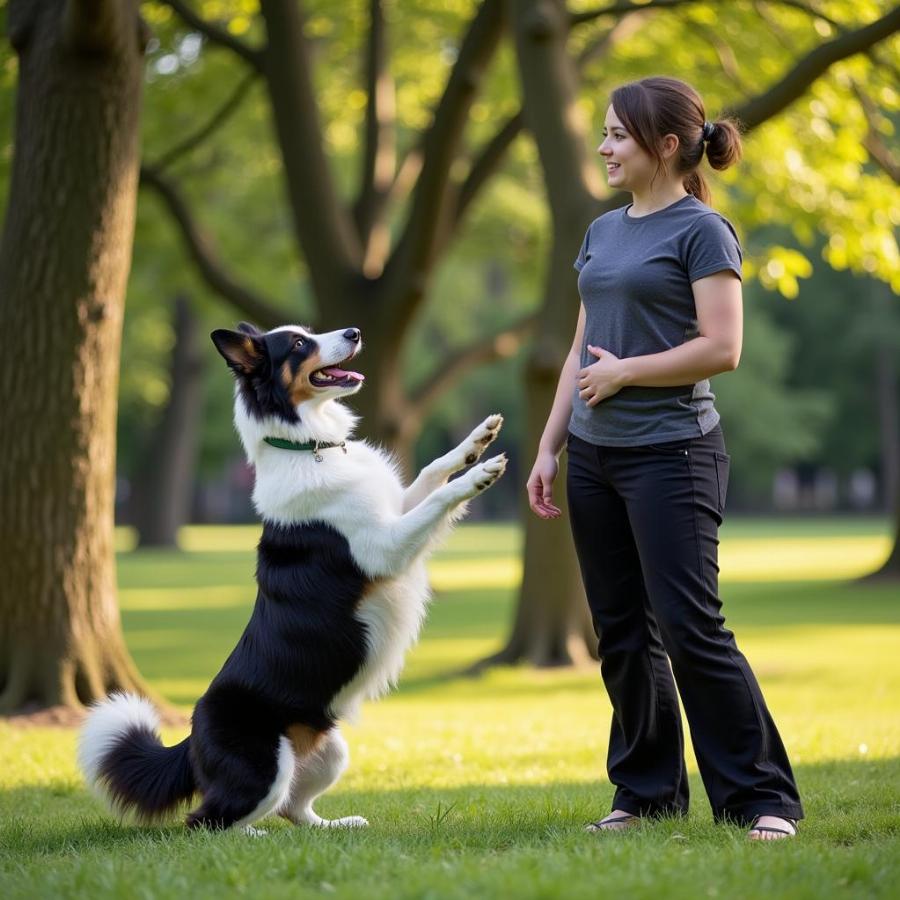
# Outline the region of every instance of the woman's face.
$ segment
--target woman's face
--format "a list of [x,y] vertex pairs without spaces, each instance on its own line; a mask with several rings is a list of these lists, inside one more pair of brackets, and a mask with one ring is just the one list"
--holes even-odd
[[609,187],[633,192],[647,189],[657,170],[657,161],[641,148],[623,125],[610,104],[606,113],[604,131],[604,138],[598,150],[605,160]]

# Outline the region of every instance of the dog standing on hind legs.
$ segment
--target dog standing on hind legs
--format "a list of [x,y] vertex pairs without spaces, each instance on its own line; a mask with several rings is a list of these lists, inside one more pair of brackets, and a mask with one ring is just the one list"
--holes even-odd
[[[380,448],[349,439],[357,419],[339,400],[361,389],[363,375],[341,367],[362,350],[361,334],[355,327],[319,335],[299,326],[284,326],[265,333],[242,322],[237,331],[217,330],[210,336],[235,376],[235,424],[248,459],[256,471],[253,501],[264,523],[258,551],[256,604],[242,637],[193,710],[191,735],[172,748],[161,745],[157,712],[147,700],[126,694],[113,695],[92,708],[79,739],[79,762],[87,780],[118,812],[153,821],[198,793],[201,803],[186,816],[189,827],[246,827],[276,812],[297,824],[348,828],[368,824],[360,815],[325,821],[314,812],[313,802],[337,780],[348,764],[348,749],[337,723],[353,716],[363,700],[384,694],[399,676],[406,651],[418,635],[429,596],[425,559],[453,522],[464,514],[467,502],[501,477],[506,465],[505,455],[478,462],[503,425],[499,414],[485,419],[460,446],[430,464],[405,488],[392,461]],[[450,475],[472,466],[452,482]]]

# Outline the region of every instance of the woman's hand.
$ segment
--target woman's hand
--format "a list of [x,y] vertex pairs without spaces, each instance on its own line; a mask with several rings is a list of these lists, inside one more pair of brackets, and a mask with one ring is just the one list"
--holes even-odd
[[552,485],[558,473],[559,467],[557,457],[549,451],[539,451],[531,473],[527,482],[529,504],[533,512],[543,519],[555,519],[561,515],[561,510],[553,504],[552,493]]
[[580,397],[585,400],[588,407],[593,407],[604,399],[617,393],[625,384],[625,373],[621,360],[609,351],[587,344],[587,350],[597,358],[597,362],[579,370],[576,381]]

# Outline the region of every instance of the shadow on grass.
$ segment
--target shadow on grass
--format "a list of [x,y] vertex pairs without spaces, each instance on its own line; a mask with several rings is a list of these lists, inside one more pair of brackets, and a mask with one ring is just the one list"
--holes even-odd
[[[264,824],[271,839],[347,846],[359,841],[400,845],[411,852],[425,848],[477,849],[491,852],[553,844],[580,836],[586,823],[609,812],[613,788],[605,782],[532,785],[429,787],[389,790],[336,790],[320,799],[316,808],[324,816],[365,815],[373,824],[364,831],[341,832],[294,827],[275,817]],[[0,793],[0,856],[24,863],[39,857],[167,846],[187,842],[204,846],[210,841],[245,839],[245,835],[189,832],[174,818],[159,826],[120,824],[106,814],[80,788],[21,787]],[[801,826],[801,839],[836,846],[852,846],[900,837],[900,758],[861,761],[844,760],[799,766],[796,772],[808,818]],[[714,825],[698,775],[690,777],[694,809],[688,817],[648,822],[641,831],[647,840],[661,843],[673,840],[719,842],[744,838],[742,827]]]

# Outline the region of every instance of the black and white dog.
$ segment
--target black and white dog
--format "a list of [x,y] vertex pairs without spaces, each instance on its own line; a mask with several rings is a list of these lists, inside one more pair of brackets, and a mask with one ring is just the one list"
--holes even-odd
[[491,415],[456,449],[428,465],[406,489],[391,459],[380,449],[349,438],[357,419],[338,399],[359,390],[364,376],[340,367],[362,348],[360,331],[354,328],[322,334],[292,325],[264,333],[242,322],[238,331],[215,330],[212,340],[236,376],[235,422],[248,459],[257,471],[253,499],[264,525],[258,548],[256,605],[242,638],[193,710],[191,735],[174,747],[163,747],[158,735],[159,717],[146,699],[117,693],[93,708],[80,734],[79,761],[86,778],[117,810],[147,820],[161,816],[198,792],[202,802],[186,816],[189,827],[247,826],[275,812],[296,823],[324,826],[358,826],[368,824],[359,815],[328,821],[315,814],[312,802],[336,781],[348,764],[348,751],[337,722],[352,715],[364,699],[381,695],[398,679],[405,653],[418,635],[429,594],[424,558],[453,521],[464,514],[467,501],[494,483],[506,469],[503,454],[476,465],[451,482],[448,476],[476,462],[501,428],[502,416]]

